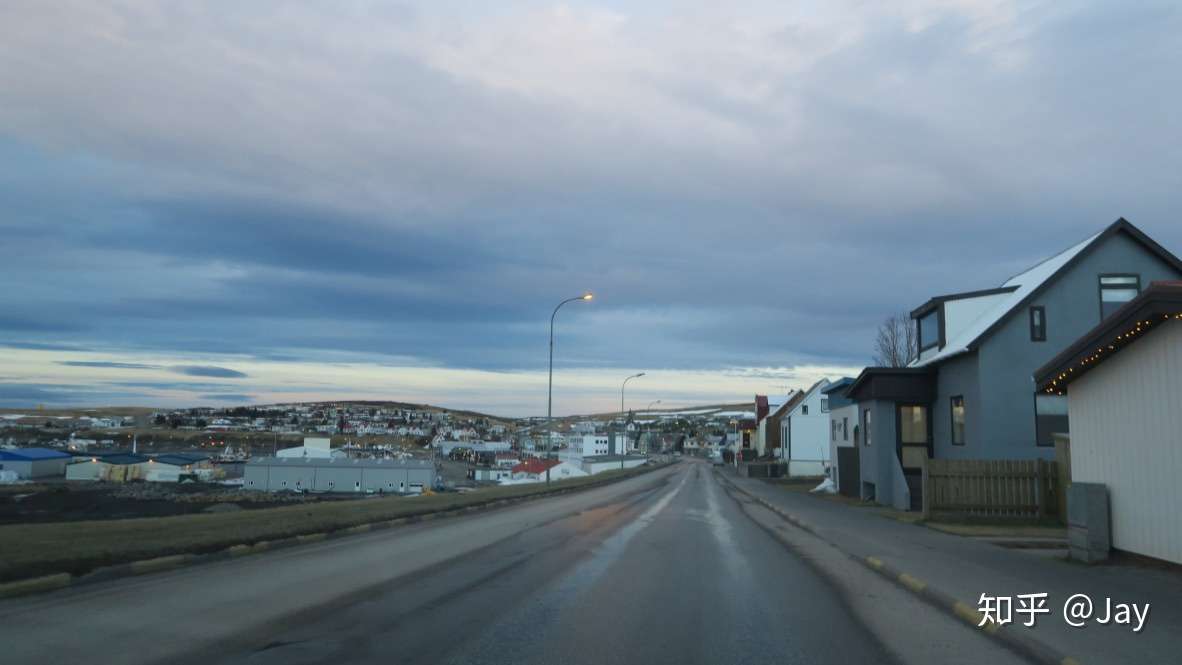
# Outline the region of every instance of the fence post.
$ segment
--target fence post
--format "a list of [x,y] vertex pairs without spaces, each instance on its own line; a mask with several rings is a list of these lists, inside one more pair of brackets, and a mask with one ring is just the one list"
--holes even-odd
[[1046,515],[1046,507],[1048,492],[1047,464],[1043,459],[1037,459],[1036,488],[1037,516],[1041,521]]
[[932,491],[932,483],[930,482],[929,461],[925,454],[921,462],[921,491],[922,519],[926,521],[930,518],[931,511]]

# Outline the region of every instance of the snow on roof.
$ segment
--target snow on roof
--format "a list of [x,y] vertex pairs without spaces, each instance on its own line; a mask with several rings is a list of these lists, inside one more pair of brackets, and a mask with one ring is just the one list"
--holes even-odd
[[1061,268],[1105,232],[1101,231],[1065,250],[1006,280],[1001,287],[1019,287],[1012,292],[1002,295],[996,304],[982,313],[968,325],[954,338],[946,341],[945,346],[934,355],[911,362],[911,367],[922,367],[968,351],[969,346],[994,324],[1005,316],[1035,290],[1039,288]]

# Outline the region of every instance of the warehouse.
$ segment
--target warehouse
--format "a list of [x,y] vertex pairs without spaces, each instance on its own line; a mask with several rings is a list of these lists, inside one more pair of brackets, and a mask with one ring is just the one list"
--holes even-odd
[[425,460],[356,459],[336,458],[287,458],[266,457],[253,459],[245,465],[243,488],[264,491],[363,492],[373,493],[418,494],[433,486],[436,476],[435,463]]
[[148,457],[130,453],[117,453],[82,460],[69,464],[66,468],[66,480],[73,480],[121,482],[144,480],[150,467],[150,461]]
[[636,455],[621,456],[617,455],[599,455],[597,456],[586,456],[582,458],[582,470],[591,475],[595,475],[602,472],[643,466],[647,461],[646,456]]
[[14,471],[19,479],[28,479],[64,476],[66,466],[72,457],[67,453],[45,448],[12,448],[10,449],[0,449],[0,470]]

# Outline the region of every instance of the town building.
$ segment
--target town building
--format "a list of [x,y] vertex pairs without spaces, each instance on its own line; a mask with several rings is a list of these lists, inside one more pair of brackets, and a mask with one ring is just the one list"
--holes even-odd
[[1144,292],[1062,350],[1055,358],[1034,373],[1037,394],[1066,397],[1070,428],[1069,449],[1070,481],[1103,484],[1108,490],[1112,547],[1182,564],[1182,484],[1182,453],[1179,449],[1182,422],[1182,281],[1152,283]]
[[435,463],[427,460],[361,459],[311,457],[264,457],[251,459],[244,467],[243,489],[265,491],[352,492],[365,493],[418,494],[433,487],[436,479]]
[[0,449],[0,471],[13,471],[18,479],[31,479],[55,477],[64,477],[66,468],[72,458],[70,454],[57,450],[33,447],[31,448],[8,448]]
[[1182,279],[1182,262],[1123,218],[1081,242],[1004,281],[998,288],[935,296],[912,312],[918,338],[918,357],[908,368],[867,367],[845,393],[859,403],[861,442],[860,458],[861,496],[902,509],[919,509],[922,499],[922,469],[925,459],[1050,459],[1053,455],[1053,434],[1068,431],[1067,404],[1061,396],[1042,393],[1032,397],[1032,373],[1139,293],[1142,285],[1159,280]]

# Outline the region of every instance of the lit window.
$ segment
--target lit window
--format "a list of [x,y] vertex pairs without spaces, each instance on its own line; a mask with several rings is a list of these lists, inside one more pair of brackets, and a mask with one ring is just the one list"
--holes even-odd
[[926,444],[928,440],[927,413],[926,407],[915,405],[904,405],[899,407],[900,429],[901,444]]

